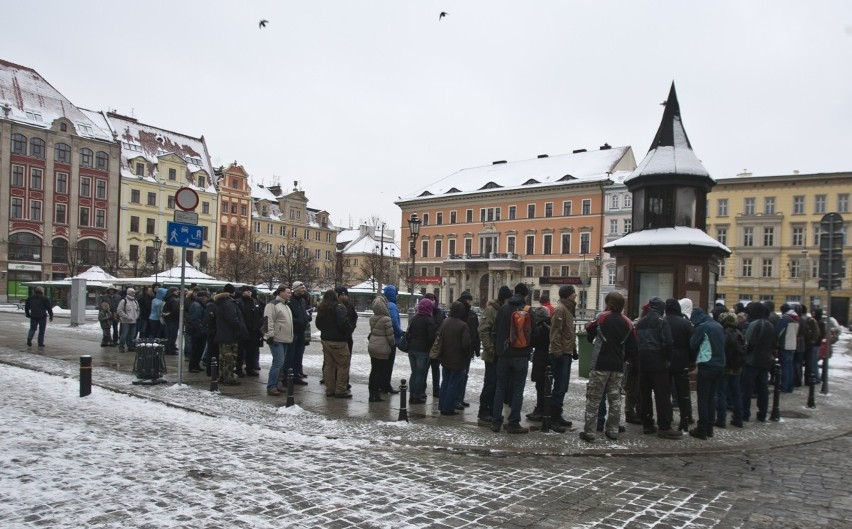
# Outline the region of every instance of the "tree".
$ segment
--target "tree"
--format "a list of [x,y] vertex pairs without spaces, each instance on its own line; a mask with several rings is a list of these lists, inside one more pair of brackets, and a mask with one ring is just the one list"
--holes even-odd
[[392,274],[393,266],[393,258],[389,255],[383,255],[379,252],[374,251],[363,259],[363,263],[361,267],[362,276],[360,280],[368,280],[372,279],[374,292],[378,288],[377,283],[386,284],[393,282]]
[[120,272],[128,266],[129,260],[128,256],[122,253],[116,248],[113,245],[107,248],[103,262],[102,267],[104,271],[114,276],[120,275]]
[[239,283],[249,283],[256,278],[258,268],[260,264],[260,257],[256,242],[259,243],[251,229],[233,229],[234,237],[223,241],[228,247],[220,248],[216,268],[218,276],[229,281]]

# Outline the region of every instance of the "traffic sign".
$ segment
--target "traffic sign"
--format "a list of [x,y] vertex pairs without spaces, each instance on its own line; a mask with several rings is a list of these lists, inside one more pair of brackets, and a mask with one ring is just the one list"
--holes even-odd
[[199,201],[198,193],[194,189],[187,187],[180,187],[175,193],[175,205],[180,209],[186,211],[192,211],[197,208]]
[[203,244],[204,231],[204,227],[173,222],[168,221],[167,224],[167,245],[186,248],[201,249]]
[[174,222],[182,224],[197,225],[199,217],[198,213],[193,211],[188,211],[174,210]]

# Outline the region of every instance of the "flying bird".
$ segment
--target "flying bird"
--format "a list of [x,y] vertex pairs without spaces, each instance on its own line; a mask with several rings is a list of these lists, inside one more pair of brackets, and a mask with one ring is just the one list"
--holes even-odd
[[267,23],[268,25],[268,20],[264,19],[263,19],[261,20],[260,20],[258,25],[261,29],[266,27]]
[[449,13],[445,12],[442,11],[439,15],[439,21],[442,21],[440,20],[448,15],[448,14]]

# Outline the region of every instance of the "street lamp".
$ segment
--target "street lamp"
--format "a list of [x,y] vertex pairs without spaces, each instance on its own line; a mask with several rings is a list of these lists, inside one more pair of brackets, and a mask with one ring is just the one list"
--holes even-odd
[[596,275],[597,279],[596,290],[596,296],[595,309],[597,313],[600,309],[600,294],[601,272],[601,266],[602,258],[600,254],[597,254],[594,259],[594,263],[596,268]]
[[411,215],[408,221],[410,231],[411,245],[411,249],[412,265],[410,281],[411,281],[410,290],[411,299],[409,303],[410,307],[414,300],[415,276],[416,254],[416,246],[420,228],[422,222],[415,211]]
[[153,242],[154,252],[155,250],[155,283],[158,283],[159,259],[159,255],[161,248],[162,244],[162,240],[157,235]]
[[580,266],[580,278],[583,288],[581,297],[581,301],[579,305],[579,309],[581,310],[581,317],[585,318],[586,313],[587,301],[587,284],[590,278],[590,275],[585,263],[586,263],[586,253],[584,252],[580,255],[582,255],[582,262]]
[[800,266],[800,273],[802,280],[802,285],[801,304],[805,304],[806,292],[806,282],[810,274],[808,258],[808,252],[807,248],[803,248],[801,252],[802,254],[802,263]]

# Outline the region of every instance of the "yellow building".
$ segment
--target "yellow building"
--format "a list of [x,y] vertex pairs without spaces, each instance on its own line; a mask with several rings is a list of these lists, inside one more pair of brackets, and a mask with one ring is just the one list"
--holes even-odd
[[[735,178],[719,179],[709,196],[707,232],[732,250],[732,255],[723,264],[717,286],[718,295],[730,306],[737,302],[772,300],[777,310],[783,302],[803,301],[808,308],[827,305],[827,292],[818,288],[820,229],[820,219],[829,212],[839,213],[845,220],[842,230],[843,246],[847,246],[847,230],[852,217],[849,213],[852,172],[841,173],[795,174],[772,176],[756,176],[744,172]],[[847,248],[840,272],[841,290],[832,292],[832,315],[844,324],[848,323],[852,290],[846,270],[850,254]]]

